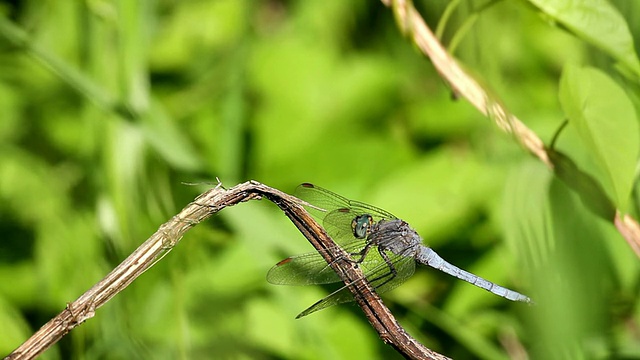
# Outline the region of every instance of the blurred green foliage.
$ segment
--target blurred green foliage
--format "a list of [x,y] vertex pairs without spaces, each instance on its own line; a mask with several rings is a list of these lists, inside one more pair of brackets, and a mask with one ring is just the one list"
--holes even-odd
[[[398,31],[391,11],[378,1],[92,0],[88,1],[1,1],[0,11],[0,354],[7,354],[101,278],[166,221],[208,186],[185,186],[181,182],[213,181],[217,176],[229,187],[251,178],[290,193],[299,182],[310,181],[347,197],[377,205],[408,221],[438,253],[456,265],[535,298],[536,306],[515,304],[430,269],[419,269],[412,279],[384,297],[402,325],[428,347],[454,358],[526,359],[640,358],[638,292],[640,288],[638,260],[613,226],[588,211],[576,194],[465,101],[456,100],[430,64]],[[105,359],[386,359],[400,356],[379,340],[356,306],[338,306],[295,321],[294,316],[330,290],[317,287],[275,287],[263,279],[271,265],[289,255],[312,249],[272,203],[252,201],[225,210],[187,233],[180,246],[41,357]],[[637,49],[640,43],[640,4],[630,0],[579,2],[567,12],[554,12],[554,1],[416,1],[416,5],[432,28],[448,13],[440,28],[444,44],[456,44],[455,54],[501,101],[547,142],[565,118],[559,99],[560,76],[566,64],[590,65],[616,81],[638,110]],[[580,131],[568,128],[556,146],[597,179],[630,187],[635,142],[625,141],[625,162],[615,163],[615,137],[596,143],[604,164],[624,164],[624,169],[601,172],[589,146],[580,141]],[[572,11],[582,3],[606,8],[606,21],[587,28]],[[627,188],[613,190],[605,188],[637,216],[638,191],[626,200]],[[607,130],[580,123],[581,129]],[[574,76],[570,86],[582,88]]]

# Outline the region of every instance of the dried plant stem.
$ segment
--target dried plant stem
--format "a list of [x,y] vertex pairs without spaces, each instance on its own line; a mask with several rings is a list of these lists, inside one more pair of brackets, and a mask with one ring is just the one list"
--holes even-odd
[[[442,45],[409,0],[381,0],[385,5],[392,8],[401,31],[412,39],[418,47],[432,62],[434,66],[443,78],[457,94],[465,98],[483,114],[492,118],[501,129],[512,134],[529,152],[539,159],[552,170],[554,166],[550,159],[543,141],[521,121],[496,100],[492,98],[482,86],[455,61]],[[617,211],[614,220],[614,224],[620,233],[638,257],[640,257],[640,226],[637,221],[630,216]]]
[[337,246],[324,230],[303,208],[301,200],[255,181],[248,181],[227,190],[220,185],[202,194],[169,221],[164,224],[145,242],[103,279],[73,302],[68,304],[62,312],[43,326],[33,335],[9,355],[5,359],[33,359],[58,341],[71,330],[96,314],[96,310],[129,285],[140,275],[158,261],[179,242],[186,231],[211,215],[227,207],[249,200],[266,198],[277,204],[316,249],[322,254],[333,269],[349,287],[359,305],[384,342],[389,344],[406,357],[412,359],[449,359],[425,347],[407,334],[384,305],[355,263],[350,259],[350,255]]

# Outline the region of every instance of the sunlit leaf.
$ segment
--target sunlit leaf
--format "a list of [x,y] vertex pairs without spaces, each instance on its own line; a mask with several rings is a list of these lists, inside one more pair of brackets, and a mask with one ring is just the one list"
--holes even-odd
[[617,207],[625,210],[631,192],[640,142],[640,137],[636,115],[633,105],[623,90],[605,74],[595,69],[567,66],[563,74],[560,86],[560,101],[571,126],[575,128],[581,139],[591,152],[598,165],[604,172],[607,178],[603,179],[603,185],[610,187]]
[[629,69],[640,75],[640,63],[634,49],[633,39],[625,20],[615,7],[608,1],[603,0],[529,0],[534,6],[584,40],[603,50]]

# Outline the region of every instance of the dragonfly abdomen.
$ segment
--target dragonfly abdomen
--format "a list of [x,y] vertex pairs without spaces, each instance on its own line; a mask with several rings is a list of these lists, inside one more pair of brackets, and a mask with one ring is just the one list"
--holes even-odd
[[420,263],[434,268],[453,276],[505,298],[510,300],[531,303],[531,299],[528,297],[519,293],[496,284],[476,275],[461,269],[449,263],[437,254],[434,250],[423,245],[419,245],[418,254],[415,259]]

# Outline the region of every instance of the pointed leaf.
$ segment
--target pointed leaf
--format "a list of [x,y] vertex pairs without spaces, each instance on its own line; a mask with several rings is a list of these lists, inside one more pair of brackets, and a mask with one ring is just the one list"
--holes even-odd
[[603,50],[629,69],[640,75],[640,62],[635,51],[631,34],[625,20],[615,7],[609,1],[603,0],[528,0],[535,6],[555,21],[561,24],[582,39]]
[[581,139],[591,152],[597,164],[606,175],[606,179],[600,179],[604,186],[610,188],[616,204],[619,209],[625,209],[632,187],[640,143],[640,133],[634,107],[630,100],[622,89],[611,79],[605,74],[595,69],[567,66],[563,73],[560,86],[560,102],[571,126],[574,127]]

